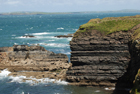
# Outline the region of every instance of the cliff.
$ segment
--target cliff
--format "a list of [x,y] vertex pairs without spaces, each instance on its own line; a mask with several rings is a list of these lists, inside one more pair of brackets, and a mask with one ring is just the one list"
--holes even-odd
[[[74,85],[95,86],[106,86],[110,87],[115,86],[122,86],[126,85],[127,86],[128,81],[132,82],[134,79],[138,69],[140,68],[139,63],[139,54],[138,50],[140,49],[139,43],[140,25],[140,15],[135,15],[137,16],[119,17],[111,17],[100,19],[92,19],[87,23],[83,25],[81,25],[74,35],[72,40],[70,43],[70,47],[72,51],[71,54],[71,58],[72,68],[67,71],[67,81],[71,82],[70,84]],[[136,47],[136,43],[137,41],[137,45]]]

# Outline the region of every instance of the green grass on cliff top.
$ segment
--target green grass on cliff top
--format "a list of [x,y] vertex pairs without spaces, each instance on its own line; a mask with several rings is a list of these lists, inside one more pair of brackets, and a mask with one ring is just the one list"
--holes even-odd
[[133,16],[117,17],[109,17],[101,19],[97,18],[98,19],[91,19],[88,23],[81,25],[77,31],[76,32],[76,33],[80,33],[85,32],[92,30],[96,30],[100,32],[105,35],[107,35],[114,32],[121,31],[127,31],[131,29],[135,26],[140,23],[140,15],[135,15],[137,16]]

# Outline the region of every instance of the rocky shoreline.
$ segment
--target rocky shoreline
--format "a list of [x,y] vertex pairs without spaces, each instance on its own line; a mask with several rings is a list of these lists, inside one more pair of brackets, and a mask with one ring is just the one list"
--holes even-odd
[[[74,36],[73,37],[70,43],[70,47],[72,51],[71,54],[71,63],[69,63],[67,55],[63,54],[56,54],[52,52],[46,50],[44,47],[38,46],[16,45],[12,47],[0,47],[0,70],[7,69],[12,72],[9,76],[19,76],[21,75],[29,77],[31,76],[38,79],[43,78],[47,78],[59,80],[59,79],[68,81],[70,85],[87,86],[91,86],[112,87],[116,90],[120,88],[132,88],[132,94],[134,94],[137,92],[136,90],[140,91],[139,84],[140,79],[138,78],[140,73],[138,71],[140,68],[140,62],[139,64],[140,58],[140,15],[129,17],[111,17],[102,19],[91,19],[87,24],[81,25],[75,33],[71,35],[61,35],[55,37],[61,38],[65,37],[65,38]],[[133,88],[133,80],[134,84],[135,88]],[[28,78],[23,80],[29,80]]]
[[30,46],[30,47],[26,45],[15,45],[12,47],[1,47],[0,50],[0,70],[7,69],[11,72],[13,73],[9,74],[11,76],[21,76],[21,75],[29,77],[30,76],[31,76],[38,79],[45,78],[55,79],[57,80],[62,79],[60,80],[65,80],[66,72],[71,66],[71,63],[68,63],[68,59],[67,55],[61,54],[56,54],[52,52],[48,51],[43,47],[39,46]]

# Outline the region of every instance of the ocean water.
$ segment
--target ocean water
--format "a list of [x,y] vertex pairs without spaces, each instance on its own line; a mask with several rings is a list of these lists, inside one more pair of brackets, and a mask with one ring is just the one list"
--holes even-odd
[[[97,18],[112,17],[129,16],[140,15],[140,13],[82,13],[78,14],[62,14],[42,15],[11,15],[3,16],[5,15],[0,15],[0,47],[12,46],[17,44],[20,45],[39,45],[45,47],[47,50],[52,51],[56,53],[62,53],[66,54],[70,59],[70,52],[71,52],[70,48],[69,43],[71,40],[71,38],[56,38],[55,36],[59,35],[63,35],[70,34],[74,33],[79,27],[81,25],[88,22],[91,19]],[[7,70],[3,70],[0,74],[0,94],[111,94],[111,91],[105,90],[104,88],[86,87],[71,86],[67,85],[67,82],[63,81],[57,81],[56,83],[52,83],[54,79],[50,79],[46,78],[46,82],[41,82],[37,84],[31,84],[35,82],[31,82],[33,81],[22,82],[22,78],[27,78],[23,76],[17,77],[8,77],[9,72]],[[36,36],[33,38],[28,38],[22,37],[26,35],[31,35]]]

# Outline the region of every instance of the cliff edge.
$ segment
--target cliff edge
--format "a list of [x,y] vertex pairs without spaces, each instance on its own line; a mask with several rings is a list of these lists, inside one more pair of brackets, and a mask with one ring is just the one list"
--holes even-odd
[[139,47],[140,39],[140,15],[135,15],[137,16],[117,17],[111,17],[100,19],[91,19],[88,23],[81,25],[77,31],[75,33],[71,42],[70,43],[70,47],[72,51],[71,54],[71,58],[72,68],[67,71],[67,81],[71,82],[70,84],[74,85],[95,86],[106,86],[111,87],[120,86],[118,83],[121,83],[121,87],[122,86],[127,86],[128,81],[131,82],[133,81],[137,72],[140,67],[138,61],[139,63],[139,53],[140,45]]

